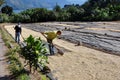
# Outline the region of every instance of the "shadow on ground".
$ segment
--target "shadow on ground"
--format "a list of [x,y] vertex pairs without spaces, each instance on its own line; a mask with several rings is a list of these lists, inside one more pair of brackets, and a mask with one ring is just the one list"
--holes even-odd
[[10,78],[11,76],[6,75],[2,77],[0,77],[0,80],[12,80]]

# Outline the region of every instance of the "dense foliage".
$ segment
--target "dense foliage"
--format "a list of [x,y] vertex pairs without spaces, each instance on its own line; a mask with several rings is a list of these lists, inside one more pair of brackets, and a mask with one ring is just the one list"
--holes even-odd
[[18,21],[26,23],[29,22],[38,22],[55,21],[107,21],[116,20],[120,20],[120,0],[88,0],[87,2],[82,5],[77,4],[75,5],[76,4],[68,5],[64,5],[64,7],[62,8],[58,5],[57,5],[52,9],[54,10],[48,10],[44,8],[40,8],[28,9],[17,14],[13,13],[14,14],[10,15],[9,21],[14,22],[20,22]]
[[6,14],[11,15],[13,11],[13,8],[7,5],[3,7],[2,6],[1,12]]
[[2,6],[5,2],[5,0],[0,0],[0,6]]
[[48,57],[49,56],[46,56],[47,51],[45,46],[40,38],[35,38],[31,35],[24,41],[26,42],[26,46],[22,48],[22,50],[21,54],[25,59],[26,60],[28,61],[28,64],[30,68],[30,72],[33,66],[34,70],[36,70],[39,66],[38,65],[39,63],[41,67],[45,67],[47,62],[49,61],[47,61]]

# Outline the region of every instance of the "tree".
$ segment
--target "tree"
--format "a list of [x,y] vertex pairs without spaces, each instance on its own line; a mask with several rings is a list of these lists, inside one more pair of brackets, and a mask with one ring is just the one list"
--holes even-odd
[[69,7],[65,10],[69,13],[70,13],[71,18],[70,19],[70,20],[75,21],[76,18],[79,18],[77,16],[79,12],[79,11],[78,7],[77,9],[74,5]]
[[47,16],[48,10],[44,8],[35,8],[33,14],[32,15],[32,19],[36,22],[48,21],[47,20]]
[[88,0],[86,3],[81,6],[85,11],[84,21],[85,20],[114,20],[112,19],[116,20],[116,18],[119,19],[119,14],[120,10],[119,6],[120,4],[120,0]]
[[0,6],[2,6],[5,2],[5,0],[0,0]]
[[60,6],[56,4],[56,5],[53,10],[53,11],[57,12],[61,12],[62,10]]
[[56,19],[55,12],[54,12],[50,10],[50,11],[47,12],[47,21],[55,21]]
[[7,5],[3,7],[2,7],[1,11],[3,11],[1,12],[9,15],[11,15],[13,11],[13,8]]

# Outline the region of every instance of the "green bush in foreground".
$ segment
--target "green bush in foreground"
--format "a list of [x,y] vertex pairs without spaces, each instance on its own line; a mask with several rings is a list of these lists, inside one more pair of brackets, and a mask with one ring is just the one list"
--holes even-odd
[[45,46],[40,38],[35,38],[31,35],[24,41],[26,42],[26,46],[22,48],[21,54],[25,59],[26,61],[27,59],[30,69],[30,73],[33,66],[34,70],[36,70],[39,66],[38,65],[39,63],[42,67],[46,67],[45,66],[48,61],[48,56],[46,56],[47,50]]

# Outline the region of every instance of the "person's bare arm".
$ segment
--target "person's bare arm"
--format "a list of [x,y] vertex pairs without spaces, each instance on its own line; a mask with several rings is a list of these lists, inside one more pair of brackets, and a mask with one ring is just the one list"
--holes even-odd
[[39,32],[46,38],[48,37],[46,37],[44,32]]

